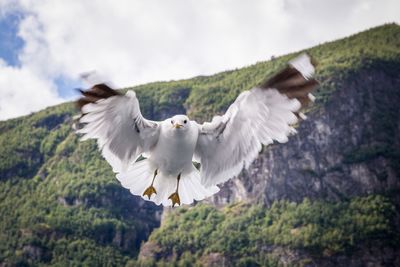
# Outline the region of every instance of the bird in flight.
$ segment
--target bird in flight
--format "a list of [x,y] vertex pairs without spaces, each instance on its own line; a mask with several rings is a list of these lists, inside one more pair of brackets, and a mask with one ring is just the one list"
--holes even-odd
[[[130,190],[132,194],[140,196],[159,205],[170,206],[193,203],[215,194],[219,189],[217,185],[239,174],[243,168],[248,168],[258,155],[264,145],[268,145],[276,141],[282,143],[288,141],[288,136],[297,132],[292,126],[305,116],[299,111],[315,99],[311,92],[319,84],[313,77],[315,68],[308,54],[302,54],[289,62],[285,68],[268,79],[259,86],[241,93],[222,116],[214,116],[211,122],[200,124],[185,115],[176,115],[163,121],[146,120],[141,113],[138,100],[134,91],[130,90],[125,95],[103,83],[97,84],[85,91],[81,90],[83,96],[76,102],[81,111],[79,124],[84,126],[76,132],[83,135],[81,140],[96,139],[103,156],[111,166],[122,186]],[[200,163],[200,170],[194,166],[194,162]]]

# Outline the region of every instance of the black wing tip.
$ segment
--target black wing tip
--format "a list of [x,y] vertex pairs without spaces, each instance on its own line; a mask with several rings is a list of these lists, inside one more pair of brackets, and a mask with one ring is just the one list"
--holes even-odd
[[80,88],[76,88],[76,90],[83,96],[75,102],[76,107],[80,110],[82,110],[83,106],[90,103],[94,103],[102,99],[106,99],[113,96],[122,95],[121,93],[113,89],[108,85],[105,83],[99,83],[94,85],[89,89],[88,90],[84,90]]
[[315,59],[307,53],[303,53],[289,61],[285,68],[275,74],[260,85],[260,88],[267,89],[277,89],[281,94],[285,94],[289,99],[295,98],[301,103],[302,109],[315,100],[311,93],[314,90],[318,87],[319,83],[314,76],[315,68],[317,64]]

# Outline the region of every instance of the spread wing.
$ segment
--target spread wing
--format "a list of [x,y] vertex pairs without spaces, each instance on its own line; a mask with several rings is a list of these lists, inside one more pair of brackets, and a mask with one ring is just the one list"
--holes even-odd
[[114,172],[119,172],[124,171],[129,164],[135,161],[143,153],[147,151],[155,144],[158,139],[159,133],[159,123],[145,119],[141,114],[138,100],[134,91],[129,91],[124,95],[104,84],[98,84],[86,91],[81,91],[83,97],[76,102],[82,113],[79,122],[86,125],[76,132],[84,134],[81,140],[86,140],[91,138],[96,139],[102,154],[112,167]]
[[215,116],[211,122],[206,122],[200,126],[200,132],[195,151],[195,159],[201,163],[201,178],[204,185],[209,186],[221,183],[239,174],[243,167],[247,168],[258,155],[264,145],[271,144],[275,140],[281,143],[288,141],[288,135],[297,131],[291,126],[298,121],[298,117],[304,117],[303,113],[299,113],[301,108],[306,106],[315,99],[310,93],[319,83],[312,77],[315,69],[308,55],[303,54],[290,62],[286,68],[256,88],[241,93],[223,116]]

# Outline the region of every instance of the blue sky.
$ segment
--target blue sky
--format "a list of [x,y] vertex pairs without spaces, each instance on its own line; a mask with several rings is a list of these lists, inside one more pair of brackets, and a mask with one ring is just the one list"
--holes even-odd
[[[14,11],[6,14],[6,15],[0,18],[0,58],[4,60],[6,64],[10,66],[17,67],[21,65],[18,56],[22,49],[24,44],[24,40],[18,36],[19,25],[20,21],[24,18],[24,14],[18,11]],[[76,98],[78,94],[75,88],[79,88],[83,86],[82,82],[78,79],[73,79],[62,75],[54,78],[54,82],[57,88],[57,92],[60,97],[67,100]]]
[[339,38],[385,23],[400,22],[400,0],[341,0],[329,1],[307,0],[259,0],[243,1],[235,0],[205,1],[155,0],[146,1],[126,0],[61,1],[57,0],[0,0],[0,120],[28,114],[46,107],[77,98],[76,87],[88,87],[79,78],[82,73],[96,70],[100,81],[109,81],[119,87],[130,86],[154,81],[188,78],[199,75],[207,75],[226,70],[240,67],[298,50]]
[[77,79],[72,79],[67,77],[59,76],[54,81],[57,87],[58,94],[63,98],[66,99],[76,99],[74,98],[78,96],[77,88],[81,88],[85,85]]
[[18,55],[23,45],[23,40],[17,36],[18,28],[20,19],[22,18],[22,14],[14,12],[16,13],[11,13],[6,16],[0,19],[0,57],[7,62],[10,66],[18,66]]

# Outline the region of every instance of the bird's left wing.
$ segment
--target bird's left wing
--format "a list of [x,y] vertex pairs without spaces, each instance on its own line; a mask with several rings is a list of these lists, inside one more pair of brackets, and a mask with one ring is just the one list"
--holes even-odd
[[83,97],[76,102],[82,113],[79,119],[79,123],[86,125],[76,132],[84,134],[81,140],[85,140],[91,138],[96,139],[102,154],[112,167],[114,172],[122,172],[143,153],[147,152],[155,144],[158,139],[159,133],[159,123],[145,119],[141,114],[138,100],[134,91],[129,91],[124,95],[112,89],[107,85],[103,83],[95,85],[89,90],[85,91],[81,91]]
[[304,54],[289,62],[286,68],[265,82],[260,86],[241,93],[223,116],[215,116],[211,122],[207,122],[201,125],[198,140],[195,151],[195,160],[201,163],[201,178],[204,185],[209,186],[221,183],[239,174],[243,167],[247,168],[254,160],[264,145],[272,144],[274,140],[282,143],[287,141],[290,134],[295,132],[293,126],[303,114],[298,111],[314,99],[310,93],[319,83],[312,77],[314,73],[314,67],[308,55]]

